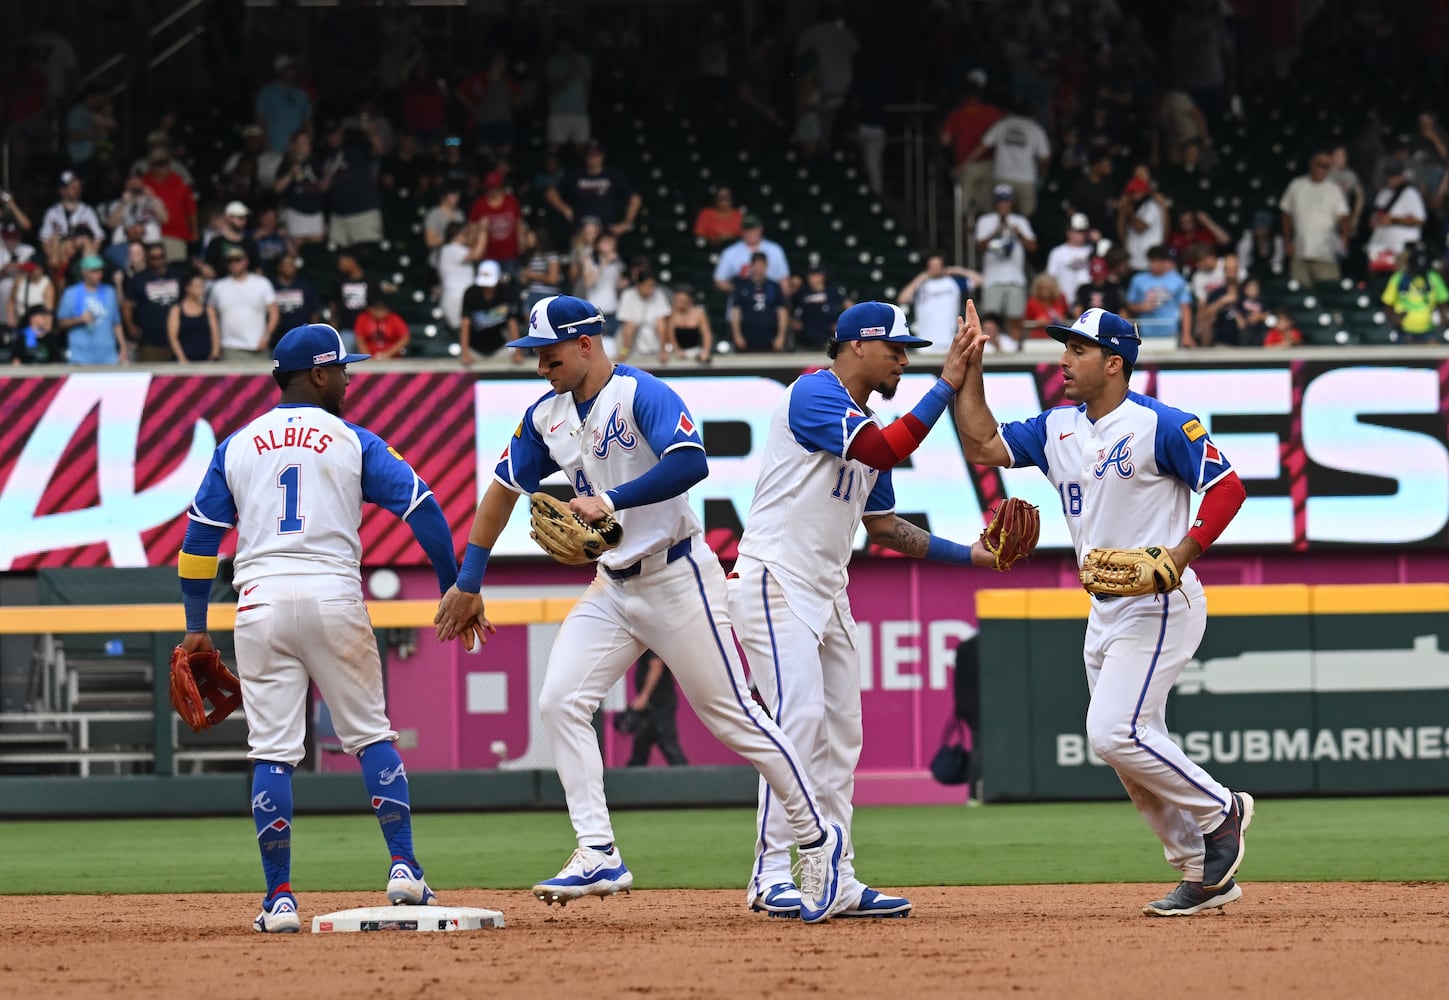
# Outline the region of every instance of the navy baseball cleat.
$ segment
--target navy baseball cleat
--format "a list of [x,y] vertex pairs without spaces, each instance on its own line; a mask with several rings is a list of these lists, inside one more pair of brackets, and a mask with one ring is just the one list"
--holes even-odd
[[425,882],[421,868],[415,869],[405,861],[397,861],[391,866],[387,888],[387,897],[392,905],[437,905],[437,896]]
[[804,923],[817,923],[827,920],[838,908],[839,864],[844,851],[843,832],[838,824],[830,824],[827,833],[818,846],[798,848],[800,902],[800,917]]
[[280,892],[276,896],[264,900],[262,910],[253,923],[254,930],[263,933],[297,933],[301,927],[295,898],[291,892]]
[[1220,912],[1226,904],[1240,900],[1242,891],[1231,878],[1226,885],[1214,891],[1205,890],[1202,883],[1184,880],[1165,897],[1145,905],[1142,911],[1144,915],[1164,917],[1189,916],[1208,910],[1216,909]]
[[1232,808],[1226,819],[1215,829],[1204,837],[1203,888],[1210,892],[1220,889],[1234,877],[1243,860],[1245,852],[1245,834],[1252,820],[1254,811],[1254,800],[1248,793],[1232,793]]
[[793,883],[784,882],[772,885],[764,893],[753,896],[750,902],[750,909],[755,912],[766,912],[771,918],[799,918],[801,910],[801,899],[800,892]]
[[533,887],[534,895],[548,906],[556,902],[563,906],[568,902],[588,895],[607,896],[622,891],[628,893],[633,885],[633,875],[625,866],[616,846],[605,852],[586,847],[578,847],[557,877],[540,882]]
[[871,888],[865,888],[856,906],[838,911],[835,916],[841,918],[898,918],[909,917],[912,903],[904,897],[889,896]]

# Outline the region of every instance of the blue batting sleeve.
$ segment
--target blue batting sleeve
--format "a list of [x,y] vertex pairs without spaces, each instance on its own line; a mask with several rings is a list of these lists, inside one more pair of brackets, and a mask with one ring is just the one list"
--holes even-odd
[[389,446],[378,435],[349,422],[347,426],[357,435],[362,451],[362,495],[364,500],[382,507],[405,521],[413,511],[432,494],[426,483],[421,479],[399,452]]
[[[188,522],[179,560],[182,564],[203,565],[209,560],[214,568],[216,557],[227,528],[194,520]],[[209,599],[215,573],[209,577],[180,576],[180,585],[187,632],[207,632]]]
[[703,442],[697,426],[683,401],[673,389],[649,373],[627,366],[618,366],[617,373],[635,379],[635,391],[632,405],[634,420],[656,455],[662,456],[674,448],[703,448]]
[[933,534],[929,539],[925,559],[957,565],[972,565],[972,550],[971,546],[952,541]]
[[876,483],[868,497],[862,513],[862,517],[894,512],[895,502],[891,470],[885,470],[880,472]]
[[445,593],[454,583],[458,575],[457,565],[450,528],[436,498],[429,494],[404,520],[427,555],[435,571],[441,593]]
[[955,391],[944,378],[939,378],[936,382],[910,412],[929,430],[951,404],[955,397]]
[[824,370],[799,377],[790,388],[788,419],[789,427],[797,443],[809,452],[823,451],[844,458],[856,432],[870,417],[856,405],[837,377],[830,371]]
[[1148,397],[1131,394],[1131,398],[1153,410],[1157,418],[1154,446],[1157,465],[1160,472],[1171,475],[1185,483],[1195,492],[1201,493],[1233,470],[1225,455],[1212,443],[1207,431],[1196,416]]
[[704,479],[708,473],[707,459],[702,447],[681,447],[664,454],[653,468],[637,478],[607,492],[616,509],[624,509],[657,503],[684,493],[691,487]]
[[999,429],[1011,455],[1011,468],[1034,466],[1049,474],[1049,465],[1045,451],[1047,436],[1047,416],[1052,411],[1046,411],[1028,420],[1001,424]]
[[[536,492],[544,479],[558,471],[559,467],[549,452],[534,422],[538,401],[529,407],[501,455],[494,472],[495,478],[511,488],[523,493]],[[550,391],[545,398],[551,398],[554,394]]]

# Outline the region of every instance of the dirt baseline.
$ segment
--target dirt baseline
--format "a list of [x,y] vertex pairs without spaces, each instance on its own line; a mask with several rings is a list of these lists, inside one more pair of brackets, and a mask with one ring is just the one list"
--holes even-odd
[[909,919],[837,921],[815,927],[751,914],[738,891],[648,891],[547,909],[525,891],[451,890],[446,903],[503,910],[505,929],[464,933],[310,934],[312,915],[382,902],[381,893],[309,893],[299,896],[304,933],[266,937],[250,931],[257,895],[10,897],[0,911],[0,980],[6,996],[196,998],[346,997],[359,998],[474,993],[486,996],[833,997],[942,997],[1015,994],[1122,998],[1176,996],[1206,987],[1241,996],[1389,997],[1419,995],[1449,980],[1449,884],[1245,884],[1245,897],[1222,913],[1170,919],[1146,919],[1138,911],[1165,886],[1141,885],[916,888],[909,891],[916,910]]

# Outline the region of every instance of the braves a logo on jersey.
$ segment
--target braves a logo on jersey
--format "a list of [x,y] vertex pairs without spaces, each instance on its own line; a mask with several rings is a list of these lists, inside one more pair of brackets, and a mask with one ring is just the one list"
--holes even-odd
[[1094,476],[1101,481],[1109,467],[1115,467],[1118,476],[1123,479],[1131,478],[1135,470],[1133,465],[1130,443],[1134,435],[1129,433],[1113,444],[1110,449],[1098,449],[1098,460],[1093,469]]
[[621,411],[622,404],[616,404],[609,416],[602,430],[596,429],[593,434],[593,456],[601,460],[607,459],[611,445],[617,443],[623,450],[632,450],[637,446],[638,438],[629,428],[622,416]]

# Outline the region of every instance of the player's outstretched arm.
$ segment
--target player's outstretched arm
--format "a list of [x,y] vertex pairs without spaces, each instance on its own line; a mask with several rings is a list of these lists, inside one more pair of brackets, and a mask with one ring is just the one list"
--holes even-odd
[[934,535],[894,514],[866,516],[862,521],[871,542],[912,557],[960,565],[995,567],[995,557],[978,541],[968,546]]
[[1011,456],[1000,434],[997,423],[986,401],[982,360],[984,346],[988,339],[982,329],[973,301],[968,299],[966,306],[965,324],[971,338],[964,355],[964,382],[956,397],[954,415],[966,459],[974,464],[990,466],[1006,466],[1011,464]]
[[480,591],[491,549],[501,534],[520,494],[494,480],[490,485],[478,507],[457,581],[442,597],[435,618],[435,637],[441,643],[461,636],[466,649],[472,650],[476,643],[486,643],[487,635],[497,630],[486,618]]

